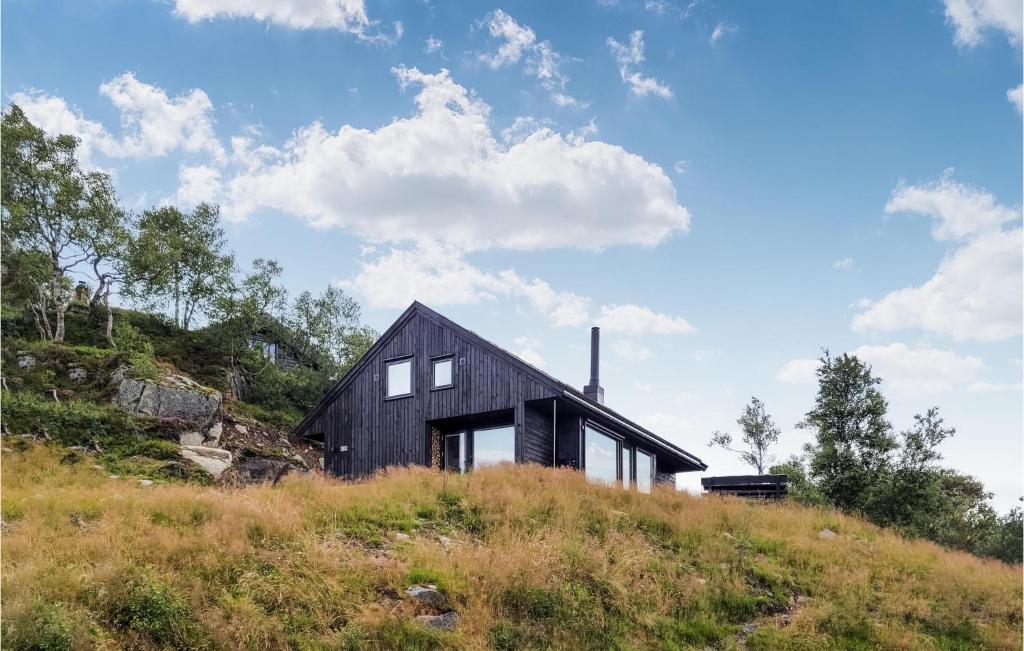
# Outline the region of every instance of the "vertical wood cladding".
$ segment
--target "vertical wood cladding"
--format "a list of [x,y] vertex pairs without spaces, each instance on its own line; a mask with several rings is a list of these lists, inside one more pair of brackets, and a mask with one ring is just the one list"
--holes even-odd
[[[516,460],[551,464],[550,422],[536,408],[526,406],[526,401],[554,397],[553,389],[485,347],[421,313],[413,312],[408,318],[356,373],[325,409],[306,428],[307,432],[324,434],[327,470],[336,475],[358,477],[390,465],[430,464],[429,421],[457,416],[508,409],[513,410],[516,429]],[[386,360],[412,355],[412,396],[386,399]],[[445,356],[452,357],[452,386],[432,389],[432,359]]]

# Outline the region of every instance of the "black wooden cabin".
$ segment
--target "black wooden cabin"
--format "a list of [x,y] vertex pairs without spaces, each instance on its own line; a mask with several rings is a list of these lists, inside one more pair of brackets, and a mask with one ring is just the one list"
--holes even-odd
[[387,466],[417,464],[461,472],[489,463],[512,462],[575,467],[597,480],[613,483],[624,481],[646,491],[654,482],[674,484],[675,473],[705,470],[703,461],[603,405],[603,390],[599,384],[599,330],[592,328],[591,382],[581,391],[556,379],[425,306],[415,301],[304,419],[296,429],[296,435],[324,442],[326,472],[349,479],[364,476]]

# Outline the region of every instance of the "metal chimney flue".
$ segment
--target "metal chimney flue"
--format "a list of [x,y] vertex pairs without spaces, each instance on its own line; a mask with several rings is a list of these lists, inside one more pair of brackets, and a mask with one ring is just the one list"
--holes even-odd
[[600,328],[595,326],[591,328],[591,347],[590,370],[590,383],[584,387],[584,395],[589,399],[600,404],[604,404],[604,389],[600,386],[599,379],[600,334]]

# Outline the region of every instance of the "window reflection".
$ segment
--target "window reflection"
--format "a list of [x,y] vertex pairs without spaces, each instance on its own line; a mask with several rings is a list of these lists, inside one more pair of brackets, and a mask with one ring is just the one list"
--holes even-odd
[[653,475],[653,461],[650,455],[637,449],[636,454],[636,485],[638,490],[642,492],[649,493],[651,490]]
[[473,466],[477,467],[505,462],[515,463],[515,431],[513,426],[501,427],[475,430],[473,444]]
[[619,454],[617,441],[595,429],[587,426],[585,432],[585,473],[587,478],[610,484],[615,483],[618,479],[618,460]]

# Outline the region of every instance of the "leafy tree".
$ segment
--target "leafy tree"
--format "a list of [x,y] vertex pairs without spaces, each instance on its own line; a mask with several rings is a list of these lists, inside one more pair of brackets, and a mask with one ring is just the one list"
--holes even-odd
[[243,357],[250,353],[250,338],[254,333],[280,318],[285,308],[287,300],[287,291],[279,282],[283,270],[276,260],[259,258],[253,261],[252,269],[237,283],[231,282],[229,291],[225,291],[212,302],[211,315],[217,320],[216,335],[232,366],[237,366]]
[[737,421],[742,431],[742,441],[747,449],[733,449],[733,435],[715,430],[708,447],[719,447],[738,454],[744,463],[755,468],[759,475],[763,475],[765,467],[774,459],[769,454],[769,448],[778,441],[781,432],[765,409],[763,402],[753,396],[750,403]]
[[189,213],[174,207],[166,207],[145,211],[137,223],[138,233],[130,248],[127,260],[128,285],[125,293],[128,298],[151,307],[172,306],[175,325],[188,330],[196,315],[209,309],[217,298],[230,292],[234,258],[226,249],[225,233],[219,224],[219,208],[202,202]]
[[294,345],[304,355],[319,358],[327,362],[329,375],[336,376],[348,369],[376,339],[377,332],[359,325],[361,310],[358,303],[338,288],[329,286],[321,296],[315,297],[308,291],[304,291],[295,299],[287,322],[294,337]]
[[873,376],[871,368],[856,357],[846,354],[834,358],[825,349],[817,371],[819,387],[814,407],[797,427],[815,430],[816,442],[807,446],[810,475],[830,503],[844,510],[863,511],[869,491],[878,484],[888,470],[889,456],[898,445],[887,417],[888,403],[877,388],[882,380]]
[[[97,171],[82,171],[76,156],[79,140],[69,135],[50,136],[29,121],[20,107],[12,104],[2,115],[2,146],[0,150],[0,173],[3,177],[2,197],[5,237],[25,251],[37,250],[48,256],[49,267],[46,281],[38,286],[36,299],[30,305],[42,338],[63,341],[65,334],[65,314],[72,297],[72,284],[68,272],[97,257],[96,240],[121,227],[126,217],[118,205],[109,175]],[[52,327],[48,316],[51,310],[55,316]]]
[[771,466],[769,470],[769,474],[782,474],[787,475],[787,488],[788,498],[805,505],[812,506],[829,506],[828,501],[808,475],[805,463],[799,456],[792,455],[785,462]]

